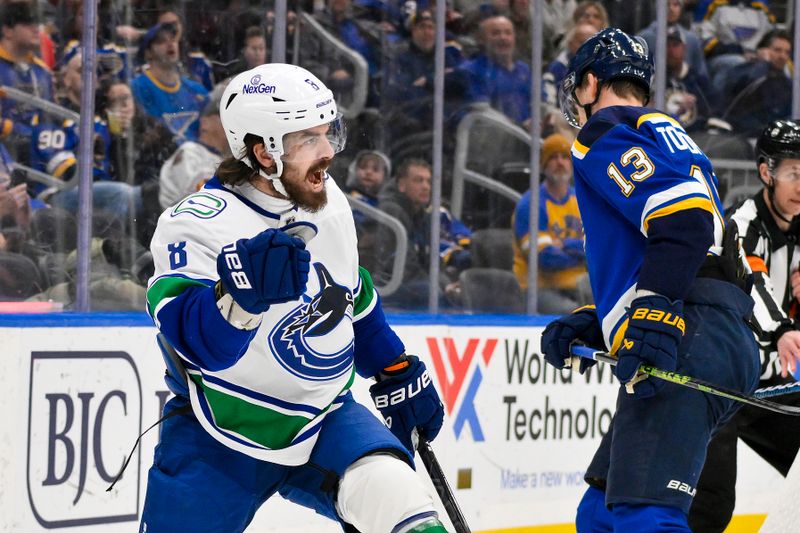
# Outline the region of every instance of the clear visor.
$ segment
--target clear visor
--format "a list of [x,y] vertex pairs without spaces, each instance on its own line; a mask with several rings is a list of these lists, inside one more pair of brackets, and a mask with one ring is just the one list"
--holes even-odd
[[573,71],[563,80],[559,88],[558,100],[560,104],[561,110],[565,118],[570,125],[576,128],[580,128],[578,109],[578,103],[575,96],[576,82],[576,76]]
[[283,138],[283,154],[280,160],[291,163],[314,162],[325,159],[329,159],[344,149],[346,142],[346,128],[342,117],[340,113],[331,122],[296,132],[285,134]]
[[771,172],[773,177],[776,181],[796,183],[800,182],[800,162],[784,162],[778,165],[776,169]]

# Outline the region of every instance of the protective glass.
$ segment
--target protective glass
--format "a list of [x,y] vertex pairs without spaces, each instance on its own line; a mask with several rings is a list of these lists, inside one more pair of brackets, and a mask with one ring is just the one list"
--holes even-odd
[[558,101],[559,101],[562,113],[569,124],[576,128],[580,128],[577,98],[575,94],[576,86],[576,74],[572,71],[563,81],[559,88]]
[[326,158],[330,158],[344,149],[346,142],[346,128],[340,112],[334,120],[327,124],[327,131],[320,126],[283,135],[283,141],[284,154],[280,157],[282,161],[292,163],[311,162]]

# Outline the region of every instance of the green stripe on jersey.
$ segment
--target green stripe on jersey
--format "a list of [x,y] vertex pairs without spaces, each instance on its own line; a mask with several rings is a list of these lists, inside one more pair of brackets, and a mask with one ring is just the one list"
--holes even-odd
[[361,287],[354,303],[353,316],[356,317],[371,305],[372,301],[375,297],[374,285],[370,273],[362,267],[359,267],[359,275],[361,279]]
[[175,277],[167,276],[159,279],[148,288],[146,295],[148,311],[151,316],[154,316],[155,310],[163,299],[175,297],[181,294],[188,288],[194,286],[199,286],[204,287],[209,286],[205,283],[183,277]]
[[435,518],[430,518],[422,523],[417,525],[408,531],[407,533],[447,533],[447,531],[439,520]]
[[[197,374],[191,374],[190,377],[203,392],[213,414],[215,426],[234,432],[260,445],[270,449],[280,449],[289,446],[298,433],[314,419],[325,415],[331,406],[326,407],[315,417],[296,415],[288,415],[269,408],[251,403],[238,397],[227,394],[215,388],[209,387],[203,380],[202,376]],[[355,369],[353,369],[347,382],[340,392],[346,392],[353,384],[355,377]]]
[[232,431],[250,440],[270,449],[277,449],[284,448],[290,444],[292,440],[312,419],[304,416],[287,415],[265,407],[253,404],[240,398],[229,395],[210,387],[203,381],[202,376],[194,374],[190,377],[204,393],[213,414],[215,425],[220,428]]

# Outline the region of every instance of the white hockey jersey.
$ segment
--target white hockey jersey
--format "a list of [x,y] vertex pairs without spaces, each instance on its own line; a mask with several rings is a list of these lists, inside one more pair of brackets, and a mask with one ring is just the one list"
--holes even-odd
[[[337,408],[355,378],[353,320],[369,315],[378,300],[368,276],[360,275],[353,218],[346,198],[333,180],[326,176],[328,204],[316,214],[300,210],[288,201],[267,196],[248,184],[227,189],[214,178],[199,191],[162,213],[151,246],[156,271],[148,286],[148,311],[161,331],[188,341],[184,343],[172,341],[185,363],[189,378],[190,398],[194,413],[208,433],[227,446],[258,459],[286,465],[298,465],[307,462],[326,414]],[[200,366],[197,355],[186,346],[210,346],[233,327],[226,323],[214,326],[184,319],[187,311],[175,312],[182,304],[175,302],[187,289],[208,290],[218,278],[216,260],[222,247],[243,238],[251,238],[267,228],[280,228],[298,222],[314,225],[318,234],[306,244],[311,256],[311,270],[305,294],[300,300],[270,306],[263,318],[241,357],[230,367],[214,370]]]
[[186,141],[180,145],[174,153],[163,164],[159,173],[159,202],[162,209],[167,209],[189,194],[196,192],[215,171],[222,159],[220,155],[212,151],[204,145],[194,141]]

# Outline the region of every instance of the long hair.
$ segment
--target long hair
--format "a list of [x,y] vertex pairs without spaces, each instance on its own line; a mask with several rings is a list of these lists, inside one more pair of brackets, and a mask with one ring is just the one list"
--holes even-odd
[[[258,171],[262,166],[258,161],[254,153],[254,145],[263,144],[263,138],[252,134],[247,134],[244,139],[245,146],[244,153],[238,157],[232,156],[225,159],[219,164],[216,173],[218,180],[224,185],[238,185],[252,181],[258,175]],[[251,165],[250,167],[242,160],[243,156],[247,158]]]

